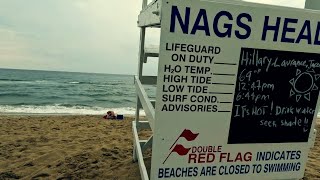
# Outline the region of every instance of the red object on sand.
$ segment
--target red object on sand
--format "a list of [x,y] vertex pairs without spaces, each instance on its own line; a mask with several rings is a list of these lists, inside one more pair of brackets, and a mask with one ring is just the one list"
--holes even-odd
[[116,116],[114,112],[113,111],[109,111],[108,110],[107,115],[103,116],[104,119],[116,119]]

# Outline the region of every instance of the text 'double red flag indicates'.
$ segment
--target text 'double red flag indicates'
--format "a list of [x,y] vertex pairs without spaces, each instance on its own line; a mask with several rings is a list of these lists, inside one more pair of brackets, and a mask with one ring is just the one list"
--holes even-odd
[[182,145],[180,144],[179,144],[175,145],[175,146],[172,151],[172,152],[176,152],[177,153],[181,156],[183,156],[187,154],[189,153],[187,152],[189,152],[191,148],[186,148]]
[[191,130],[187,129],[183,129],[185,130],[181,133],[180,137],[184,137],[187,141],[192,141],[196,139],[196,137],[200,134],[198,133],[193,133]]

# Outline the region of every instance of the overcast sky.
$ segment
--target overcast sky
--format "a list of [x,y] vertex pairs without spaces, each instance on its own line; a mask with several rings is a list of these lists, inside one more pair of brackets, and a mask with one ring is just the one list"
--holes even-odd
[[[26,1],[16,0],[0,0],[0,68],[31,69],[85,72],[90,72],[120,74],[136,74],[137,68],[137,64],[139,36],[139,30],[136,24],[138,15],[141,8],[141,0],[30,0]],[[305,0],[248,0],[248,1],[303,8]],[[147,34],[148,38],[147,44],[159,44],[159,31],[155,29]],[[156,67],[157,61],[151,61],[146,68],[146,74],[153,74],[157,71]]]

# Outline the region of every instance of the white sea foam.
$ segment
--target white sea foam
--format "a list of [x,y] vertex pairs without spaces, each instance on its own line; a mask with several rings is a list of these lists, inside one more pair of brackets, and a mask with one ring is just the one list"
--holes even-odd
[[[106,112],[110,110],[113,111],[118,114],[130,115],[134,115],[135,113],[135,108],[130,107],[114,108],[91,107],[77,106],[68,107],[57,105],[36,106],[30,105],[14,106],[4,105],[0,105],[0,113],[9,114],[13,113],[16,114],[69,114],[90,115],[102,115],[106,114]],[[144,116],[145,115],[144,111],[140,111],[140,115]]]
[[0,80],[0,84],[57,84],[57,82],[44,80],[26,81],[28,80]]

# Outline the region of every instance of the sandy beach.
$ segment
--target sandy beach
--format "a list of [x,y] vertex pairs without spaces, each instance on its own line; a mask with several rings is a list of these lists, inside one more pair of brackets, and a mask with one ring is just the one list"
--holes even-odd
[[[2,115],[0,118],[0,179],[71,179],[140,179],[140,174],[138,164],[132,162],[132,137],[131,124],[132,118],[127,118],[121,121],[112,120],[112,121],[102,119],[101,116],[32,116]],[[320,179],[320,143],[318,137],[315,146],[310,154],[304,179]],[[146,131],[141,133],[141,137],[147,137],[151,133]],[[146,158],[147,166],[150,166],[150,158]]]

